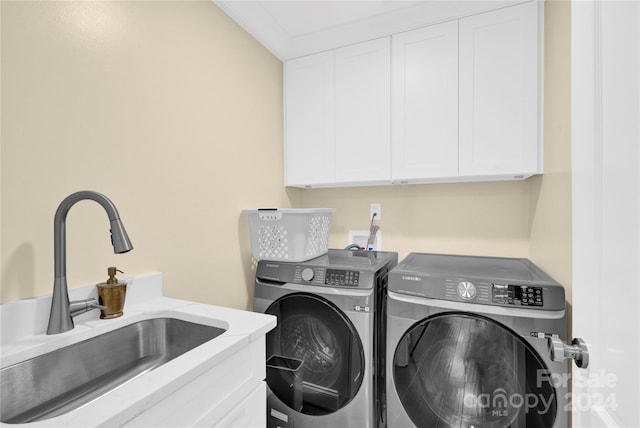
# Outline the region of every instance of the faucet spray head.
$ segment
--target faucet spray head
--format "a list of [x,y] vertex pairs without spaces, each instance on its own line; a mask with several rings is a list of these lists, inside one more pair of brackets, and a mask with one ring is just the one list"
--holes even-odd
[[111,220],[111,239],[114,250],[114,253],[125,253],[133,249],[133,245],[131,243],[123,224],[119,218],[117,219]]

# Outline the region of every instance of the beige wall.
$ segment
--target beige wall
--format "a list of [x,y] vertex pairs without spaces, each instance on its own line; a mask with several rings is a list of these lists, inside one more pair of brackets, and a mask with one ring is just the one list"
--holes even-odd
[[[545,50],[545,93],[544,131],[545,151],[544,156],[545,174],[530,180],[531,213],[530,258],[566,287],[567,299],[570,305],[572,298],[572,229],[571,176],[571,3],[565,0],[547,0],[545,4],[545,23],[546,27]],[[571,306],[569,306],[569,322],[571,322]]]
[[544,156],[545,174],[522,182],[506,182],[459,184],[441,184],[305,190],[303,194],[303,206],[308,207],[328,206],[337,208],[332,226],[331,247],[344,247],[347,243],[349,229],[368,229],[369,203],[378,202],[382,203],[382,220],[376,223],[381,226],[383,249],[398,251],[401,259],[412,251],[520,257],[527,257],[536,263],[567,288],[567,299],[571,302],[571,209],[570,106],[570,2],[562,0],[545,2],[545,51]]
[[51,292],[53,281],[53,213],[61,200],[74,191],[88,189],[104,193],[115,202],[136,249],[126,255],[114,255],[110,245],[108,219],[95,202],[80,202],[71,209],[67,223],[68,277],[70,288],[104,281],[108,265],[117,265],[127,276],[153,271],[165,272],[166,291],[171,296],[246,309],[253,293],[246,220],[239,215],[242,208],[300,205],[299,191],[283,188],[282,115],[282,64],[209,1],[53,2],[2,0],[2,35],[1,256],[1,297],[4,302]]
[[111,197],[118,206],[136,249],[125,255],[113,255],[108,242],[107,218],[93,202],[82,202],[71,210],[68,223],[68,276],[72,287],[103,281],[105,267],[114,263],[129,275],[156,270],[165,272],[168,295],[241,308],[250,307],[252,280],[246,220],[239,215],[240,209],[259,206],[336,207],[330,245],[338,248],[347,245],[347,229],[367,229],[370,202],[382,202],[383,248],[398,251],[401,258],[412,251],[528,257],[571,289],[569,3],[565,1],[546,2],[545,61],[545,175],[521,182],[445,184],[302,190],[283,188],[281,63],[231,21],[210,2],[2,2],[2,105],[1,212],[2,302],[51,292],[53,278],[52,227],[54,209],[67,194],[80,189],[96,189]]
[[411,251],[527,257],[529,246],[529,209],[528,182],[510,182],[412,185],[333,189],[306,189],[303,194],[303,204],[307,207],[331,206],[336,208],[333,218],[330,246],[343,249],[348,243],[348,229],[369,229],[369,204],[376,201],[382,204],[382,219],[375,222],[381,227],[383,249],[398,252],[401,260]]

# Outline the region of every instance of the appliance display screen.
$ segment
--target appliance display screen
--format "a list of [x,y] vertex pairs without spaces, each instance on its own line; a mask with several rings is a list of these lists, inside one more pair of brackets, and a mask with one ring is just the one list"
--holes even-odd
[[509,284],[500,284],[494,283],[492,286],[492,299],[493,303],[523,306],[543,306],[543,292],[542,287],[529,286]]
[[325,277],[325,285],[345,286],[349,286],[358,287],[359,283],[359,272],[357,271],[338,270],[332,269],[327,269]]

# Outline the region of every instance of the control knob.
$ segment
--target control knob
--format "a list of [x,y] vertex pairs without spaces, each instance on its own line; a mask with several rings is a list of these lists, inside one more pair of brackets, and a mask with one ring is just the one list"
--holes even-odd
[[302,279],[308,282],[312,280],[313,279],[315,275],[314,271],[310,268],[304,268],[302,272]]
[[462,299],[467,300],[473,299],[476,295],[477,291],[473,283],[465,281],[458,283],[457,292]]

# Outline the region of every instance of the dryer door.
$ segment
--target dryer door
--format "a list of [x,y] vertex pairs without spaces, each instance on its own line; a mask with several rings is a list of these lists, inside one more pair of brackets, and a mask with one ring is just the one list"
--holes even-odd
[[267,383],[274,394],[285,404],[294,410],[308,415],[324,415],[332,413],[347,405],[357,393],[362,383],[365,367],[363,345],[355,328],[344,312],[327,300],[319,296],[305,293],[295,293],[279,298],[265,312],[277,316],[278,324],[276,328],[268,333],[266,338],[267,360]]
[[495,428],[553,427],[557,409],[556,391],[547,377],[549,373],[545,364],[534,349],[520,336],[506,327],[492,320],[475,314],[459,313],[444,313],[421,321],[413,325],[401,339],[394,355],[393,368],[393,379],[397,393],[406,412],[416,426],[432,428],[449,427],[470,428],[474,427]]

